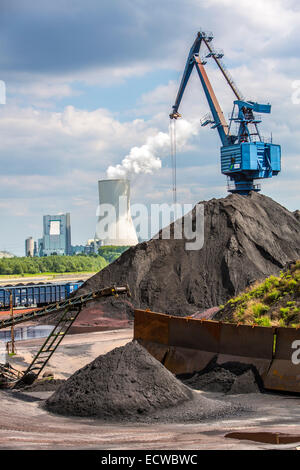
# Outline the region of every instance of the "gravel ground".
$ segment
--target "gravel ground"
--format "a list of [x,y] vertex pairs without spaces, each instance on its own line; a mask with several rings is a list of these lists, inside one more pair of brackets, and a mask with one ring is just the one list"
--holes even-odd
[[223,395],[219,393],[195,392],[205,398],[215,401],[220,401],[234,404],[239,403],[254,410],[250,413],[243,412],[240,416],[222,417],[218,419],[187,422],[173,422],[163,423],[156,421],[147,423],[135,422],[106,423],[96,418],[84,418],[58,415],[47,412],[40,400],[44,395],[45,399],[51,392],[32,392],[32,400],[28,399],[24,394],[0,391],[1,410],[0,417],[0,449],[46,449],[100,449],[113,450],[156,449],[160,450],[173,449],[181,450],[196,449],[209,450],[295,448],[297,444],[286,446],[271,445],[225,438],[225,433],[237,431],[268,431],[300,434],[300,415],[299,398],[290,396],[283,396],[272,394]]
[[31,385],[23,387],[21,390],[23,392],[42,392],[55,391],[59,386],[65,382],[65,380],[61,379],[50,379],[52,380],[46,379],[37,380],[37,381]]
[[[90,449],[103,450],[168,449],[189,450],[193,449],[210,450],[281,449],[296,448],[297,444],[282,446],[271,445],[225,438],[225,433],[244,430],[253,431],[267,431],[300,434],[300,414],[299,397],[288,395],[256,393],[235,395],[197,391],[193,392],[203,399],[236,405],[252,408],[250,413],[244,412],[239,415],[224,416],[217,419],[204,419],[188,422],[169,422],[163,423],[156,421],[145,423],[125,422],[111,423],[92,417],[82,417],[66,416],[50,413],[45,408],[41,400],[45,400],[53,393],[44,391],[10,392],[0,390],[1,411],[0,416],[0,449],[24,450]],[[50,370],[54,372],[55,377],[67,378],[80,368],[89,363],[96,357],[124,344],[132,339],[132,331],[119,330],[115,331],[67,336],[61,346],[51,360]],[[18,354],[22,354],[22,368],[26,366],[43,341],[37,339],[18,342]],[[15,356],[12,360],[20,362],[20,356]],[[172,412],[177,411],[174,406]]]

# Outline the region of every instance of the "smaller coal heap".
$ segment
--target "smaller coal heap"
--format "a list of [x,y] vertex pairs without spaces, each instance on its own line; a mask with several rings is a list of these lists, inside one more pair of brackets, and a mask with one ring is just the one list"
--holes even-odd
[[192,392],[172,375],[168,370],[135,341],[124,346],[113,350],[105,355],[101,355],[88,365],[79,370],[66,381],[47,401],[47,408],[58,413],[82,416],[94,416],[103,418],[122,417],[147,413],[158,409],[177,405],[192,398]]
[[46,407],[49,411],[65,415],[93,417],[108,421],[161,421],[170,422],[196,421],[204,419],[214,419],[226,416],[239,414],[246,409],[238,404],[227,403],[220,400],[212,400],[194,392],[180,381],[135,340],[124,346],[114,349],[105,355],[101,355],[92,362],[79,370],[60,386],[46,402]]
[[238,394],[259,393],[263,388],[262,382],[260,377],[254,366],[248,364],[236,363],[233,362],[220,365],[216,364],[209,365],[206,369],[200,372],[197,372],[188,377],[181,377],[181,380],[192,389],[210,392],[219,392],[229,394]]

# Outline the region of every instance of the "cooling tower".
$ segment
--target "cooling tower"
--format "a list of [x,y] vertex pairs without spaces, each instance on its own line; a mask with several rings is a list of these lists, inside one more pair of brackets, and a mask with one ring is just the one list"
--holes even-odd
[[96,237],[101,241],[101,245],[132,246],[136,245],[138,241],[135,229],[132,220],[130,210],[130,182],[126,179],[110,179],[108,180],[102,180],[98,181],[99,198],[98,217],[96,232]]
[[28,257],[33,257],[34,255],[34,241],[32,237],[29,237],[29,238],[25,240],[25,256]]

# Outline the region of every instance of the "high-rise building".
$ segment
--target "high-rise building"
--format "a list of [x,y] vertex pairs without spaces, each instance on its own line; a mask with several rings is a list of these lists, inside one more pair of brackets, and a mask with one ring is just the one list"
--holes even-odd
[[43,238],[39,238],[41,239],[38,239],[37,246],[37,256],[43,256]]
[[34,251],[35,251],[34,247],[34,243],[35,243],[32,237],[30,237],[25,240],[25,256],[28,257],[33,257],[34,255]]
[[54,254],[61,255],[72,255],[71,240],[71,236],[70,213],[54,215],[45,215],[43,218],[43,239],[39,241],[39,252],[40,256],[45,256]]

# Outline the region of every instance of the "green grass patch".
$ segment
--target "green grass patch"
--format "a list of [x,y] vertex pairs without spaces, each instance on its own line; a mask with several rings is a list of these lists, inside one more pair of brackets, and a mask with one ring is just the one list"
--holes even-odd
[[271,326],[294,327],[300,325],[300,261],[297,261],[290,270],[281,272],[280,276],[270,276],[262,282],[256,284],[237,296],[229,300],[222,309],[222,317],[228,321],[249,324],[255,324],[263,326]]

